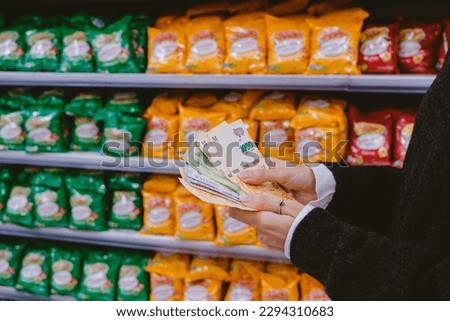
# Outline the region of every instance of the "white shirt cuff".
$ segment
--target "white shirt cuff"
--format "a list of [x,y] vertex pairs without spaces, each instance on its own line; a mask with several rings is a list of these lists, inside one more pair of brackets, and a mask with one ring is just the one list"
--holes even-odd
[[336,186],[336,182],[332,173],[325,165],[321,164],[311,164],[310,167],[314,173],[316,184],[315,190],[317,195],[317,200],[309,202],[301,211],[297,216],[293,222],[288,232],[284,245],[284,253],[287,258],[290,259],[290,246],[294,232],[300,223],[312,210],[316,208],[320,208],[324,209],[328,206],[332,199],[335,192]]

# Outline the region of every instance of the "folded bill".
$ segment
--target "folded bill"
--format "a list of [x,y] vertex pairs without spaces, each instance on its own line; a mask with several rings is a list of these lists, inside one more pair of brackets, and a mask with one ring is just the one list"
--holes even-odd
[[229,124],[225,121],[204,134],[199,135],[184,155],[185,168],[180,168],[181,177],[180,182],[193,194],[203,201],[214,204],[240,208],[247,210],[256,210],[243,205],[240,201],[240,197],[245,194],[265,193],[275,195],[281,198],[289,198],[288,194],[277,184],[268,182],[260,185],[249,185],[239,179],[239,173],[248,168],[255,168],[268,169],[269,167],[256,145],[248,133],[242,119]]

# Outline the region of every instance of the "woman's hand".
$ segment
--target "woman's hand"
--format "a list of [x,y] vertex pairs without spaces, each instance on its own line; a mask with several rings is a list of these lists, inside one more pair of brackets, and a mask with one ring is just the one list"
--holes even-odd
[[234,208],[230,209],[230,216],[242,222],[255,227],[258,233],[258,238],[261,243],[271,248],[279,250],[283,250],[286,237],[295,218],[301,211],[307,203],[317,199],[315,188],[316,183],[313,171],[308,167],[303,165],[294,167],[288,166],[288,163],[280,161],[275,161],[275,168],[267,169],[249,169],[240,173],[240,179],[246,183],[254,185],[258,185],[267,182],[276,182],[291,192],[294,199],[285,199],[280,214],[280,199],[273,195],[259,194],[248,194],[241,197],[241,202],[245,205],[259,211],[257,212],[246,211]]
[[249,169],[242,172],[239,177],[243,182],[254,185],[259,185],[265,182],[274,182],[278,183],[286,189],[292,192],[292,196],[299,202],[303,204],[307,204],[311,201],[317,200],[315,175],[309,166],[302,165],[298,165],[294,167],[288,165],[291,163],[278,160],[273,160],[275,167],[268,169]]

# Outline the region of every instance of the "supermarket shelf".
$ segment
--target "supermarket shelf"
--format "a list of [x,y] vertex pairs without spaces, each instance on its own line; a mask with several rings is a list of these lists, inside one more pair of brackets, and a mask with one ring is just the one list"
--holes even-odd
[[117,158],[94,152],[78,152],[56,153],[48,153],[30,154],[20,151],[0,151],[0,164],[13,164],[56,167],[75,168],[86,169],[103,170],[126,171],[171,174],[179,174],[178,166],[182,166],[182,162],[177,162],[172,160],[162,159],[155,159],[139,157],[133,157]]
[[420,93],[425,93],[436,76],[430,75],[358,75],[354,76],[342,75],[217,75],[197,75],[165,74],[152,75],[146,74],[108,74],[86,73],[6,72],[0,72],[0,85],[76,87],[105,87],[128,88],[189,88],[202,89],[270,89],[303,90],[349,91]]
[[197,241],[179,241],[167,236],[156,236],[140,234],[134,231],[116,230],[111,230],[103,232],[85,231],[74,231],[62,228],[41,228],[29,229],[11,224],[0,224],[0,235],[14,236],[30,238],[52,240],[86,244],[146,250],[172,252],[202,255],[221,256],[279,262],[289,262],[282,252],[276,251],[254,246],[232,246],[224,247],[216,246],[213,242]]
[[0,286],[0,299],[8,300],[21,301],[49,301],[47,300],[54,301],[72,301],[76,298],[65,296],[61,296],[53,295],[49,297],[18,291],[12,287]]

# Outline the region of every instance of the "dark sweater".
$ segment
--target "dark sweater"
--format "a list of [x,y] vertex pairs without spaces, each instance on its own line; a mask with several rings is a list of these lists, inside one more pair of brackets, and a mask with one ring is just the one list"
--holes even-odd
[[403,170],[379,167],[330,167],[337,182],[336,192],[327,210],[315,209],[301,221],[294,234],[291,244],[291,259],[294,264],[323,283],[331,299],[336,300],[450,300],[450,62],[447,54],[446,64],[426,94],[418,111],[414,130]]

